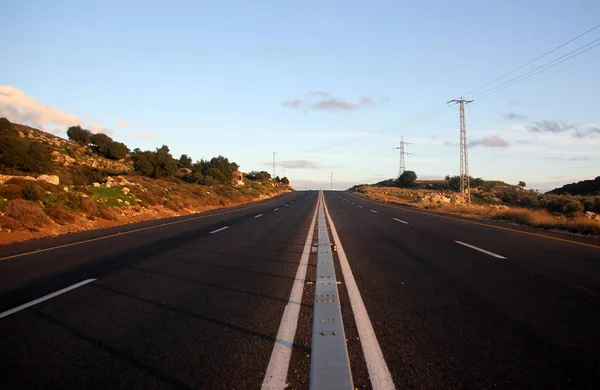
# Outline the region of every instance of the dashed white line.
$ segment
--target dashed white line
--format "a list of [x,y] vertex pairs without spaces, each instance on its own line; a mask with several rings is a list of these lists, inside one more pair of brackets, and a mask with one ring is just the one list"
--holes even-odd
[[455,241],[456,243],[470,248],[486,254],[500,259],[508,259],[505,257],[497,254],[483,249],[466,243],[459,241]]
[[259,214],[259,215],[254,216],[254,218],[258,218],[263,216],[263,214]]
[[276,208],[272,211],[276,211],[280,209],[279,208]]
[[360,205],[357,207],[362,208],[364,207]]
[[287,376],[299,315],[305,281],[314,234],[318,207],[316,207],[309,229],[288,302],[285,308],[277,335],[276,340],[265,375],[262,385],[262,389],[283,389],[287,387]]
[[224,230],[229,228],[229,226],[226,226],[221,228],[210,232],[209,234],[212,234],[217,233]]
[[97,279],[88,279],[83,281],[50,294],[35,300],[12,309],[6,311],[0,314],[0,318],[3,318],[39,303],[47,300],[67,292],[82,286],[91,282],[95,281]]
[[287,205],[289,204],[285,204],[285,207],[289,206]]
[[394,220],[400,222],[404,224],[408,224],[408,222],[395,218],[393,218]]
[[370,210],[370,212],[374,213],[378,213],[378,212],[374,210]]

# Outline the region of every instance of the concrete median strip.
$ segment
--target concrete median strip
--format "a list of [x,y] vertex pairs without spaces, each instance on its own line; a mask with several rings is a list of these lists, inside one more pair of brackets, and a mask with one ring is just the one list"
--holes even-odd
[[497,258],[504,259],[508,259],[505,257],[497,254],[478,247],[459,241],[455,241],[455,243],[456,243],[483,253]]
[[287,374],[296,332],[305,281],[314,233],[318,207],[315,210],[308,232],[288,302],[285,308],[277,335],[276,340],[265,375],[262,385],[262,389],[283,389],[287,387]]
[[88,279],[83,281],[50,294],[12,309],[6,311],[0,314],[0,318],[3,318],[37,304],[50,299],[67,292],[75,289],[84,285],[92,282],[97,279]]
[[395,389],[394,383],[377,338],[351,269],[343,247],[332,219],[325,202],[324,203],[324,208],[327,219],[329,223],[334,242],[337,247],[337,252],[339,259],[351,306],[355,319],[367,368],[373,389],[377,390],[384,389]]

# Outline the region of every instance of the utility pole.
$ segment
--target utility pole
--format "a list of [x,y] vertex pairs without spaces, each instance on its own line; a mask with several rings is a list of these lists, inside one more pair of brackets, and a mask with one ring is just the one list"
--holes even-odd
[[275,157],[277,152],[272,152],[273,154],[273,164],[272,173],[272,177],[275,178],[275,171],[276,161],[276,157]]
[[333,190],[333,173],[330,173],[330,182],[331,190]]
[[395,150],[399,149],[400,151],[400,157],[399,168],[397,177],[401,177],[399,176],[406,171],[405,159],[405,155],[409,155],[413,153],[406,153],[405,150],[405,145],[409,145],[412,143],[404,142],[403,139],[403,135],[401,135],[401,141],[398,147],[393,148],[393,150]]
[[468,161],[467,141],[465,119],[465,113],[464,111],[465,103],[470,103],[474,100],[467,100],[460,98],[462,99],[455,99],[448,102],[448,103],[453,102],[460,104],[460,190],[462,194],[466,194],[468,203],[471,204],[470,193],[470,185]]

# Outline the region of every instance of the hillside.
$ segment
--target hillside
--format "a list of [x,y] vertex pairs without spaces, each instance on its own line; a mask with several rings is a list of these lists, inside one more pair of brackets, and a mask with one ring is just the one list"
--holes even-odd
[[490,181],[471,177],[471,205],[466,204],[466,199],[458,190],[458,177],[449,177],[445,180],[423,181],[417,180],[403,188],[399,186],[398,180],[390,179],[371,185],[359,185],[349,189],[376,200],[436,211],[440,211],[507,221],[536,227],[563,230],[587,234],[600,234],[600,195],[577,195],[548,193],[544,194],[524,188],[525,183],[521,186],[515,186],[499,181]]
[[[271,178],[267,172],[238,173],[238,165],[221,156],[193,163],[185,154],[178,160],[172,157],[166,145],[154,151],[129,150],[126,146],[104,136],[97,143],[104,140],[110,153],[124,153],[122,158],[113,155],[107,159],[99,145],[67,140],[28,126],[11,123],[4,118],[0,119],[0,244],[34,238],[170,216],[190,214],[266,199],[292,190],[287,179]],[[110,149],[114,144],[122,149]]]
[[586,180],[575,183],[568,184],[550,191],[547,193],[552,194],[559,194],[582,195],[600,195],[600,175],[593,180]]

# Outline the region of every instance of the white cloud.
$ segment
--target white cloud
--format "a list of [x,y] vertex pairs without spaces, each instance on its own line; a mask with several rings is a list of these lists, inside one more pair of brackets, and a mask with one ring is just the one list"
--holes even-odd
[[136,132],[132,134],[134,135],[134,136],[147,139],[152,139],[156,138],[156,135],[150,133],[144,132]]
[[131,127],[132,125],[131,123],[125,120],[117,120],[115,124],[118,127]]
[[43,128],[47,126],[66,128],[67,127],[77,125],[82,125],[84,121],[72,114],[65,113],[50,105],[44,104],[29,96],[19,89],[9,85],[0,85],[0,116],[6,117],[11,121],[36,127]]
[[78,125],[89,128],[93,133],[100,132],[110,135],[114,135],[114,130],[105,127],[99,124],[85,125],[85,121],[78,117],[72,114],[68,114],[50,105],[45,104],[32,97],[26,95],[24,91],[9,85],[0,85],[0,117],[5,117],[13,122],[27,125],[51,132],[58,135],[63,135],[68,127]]

